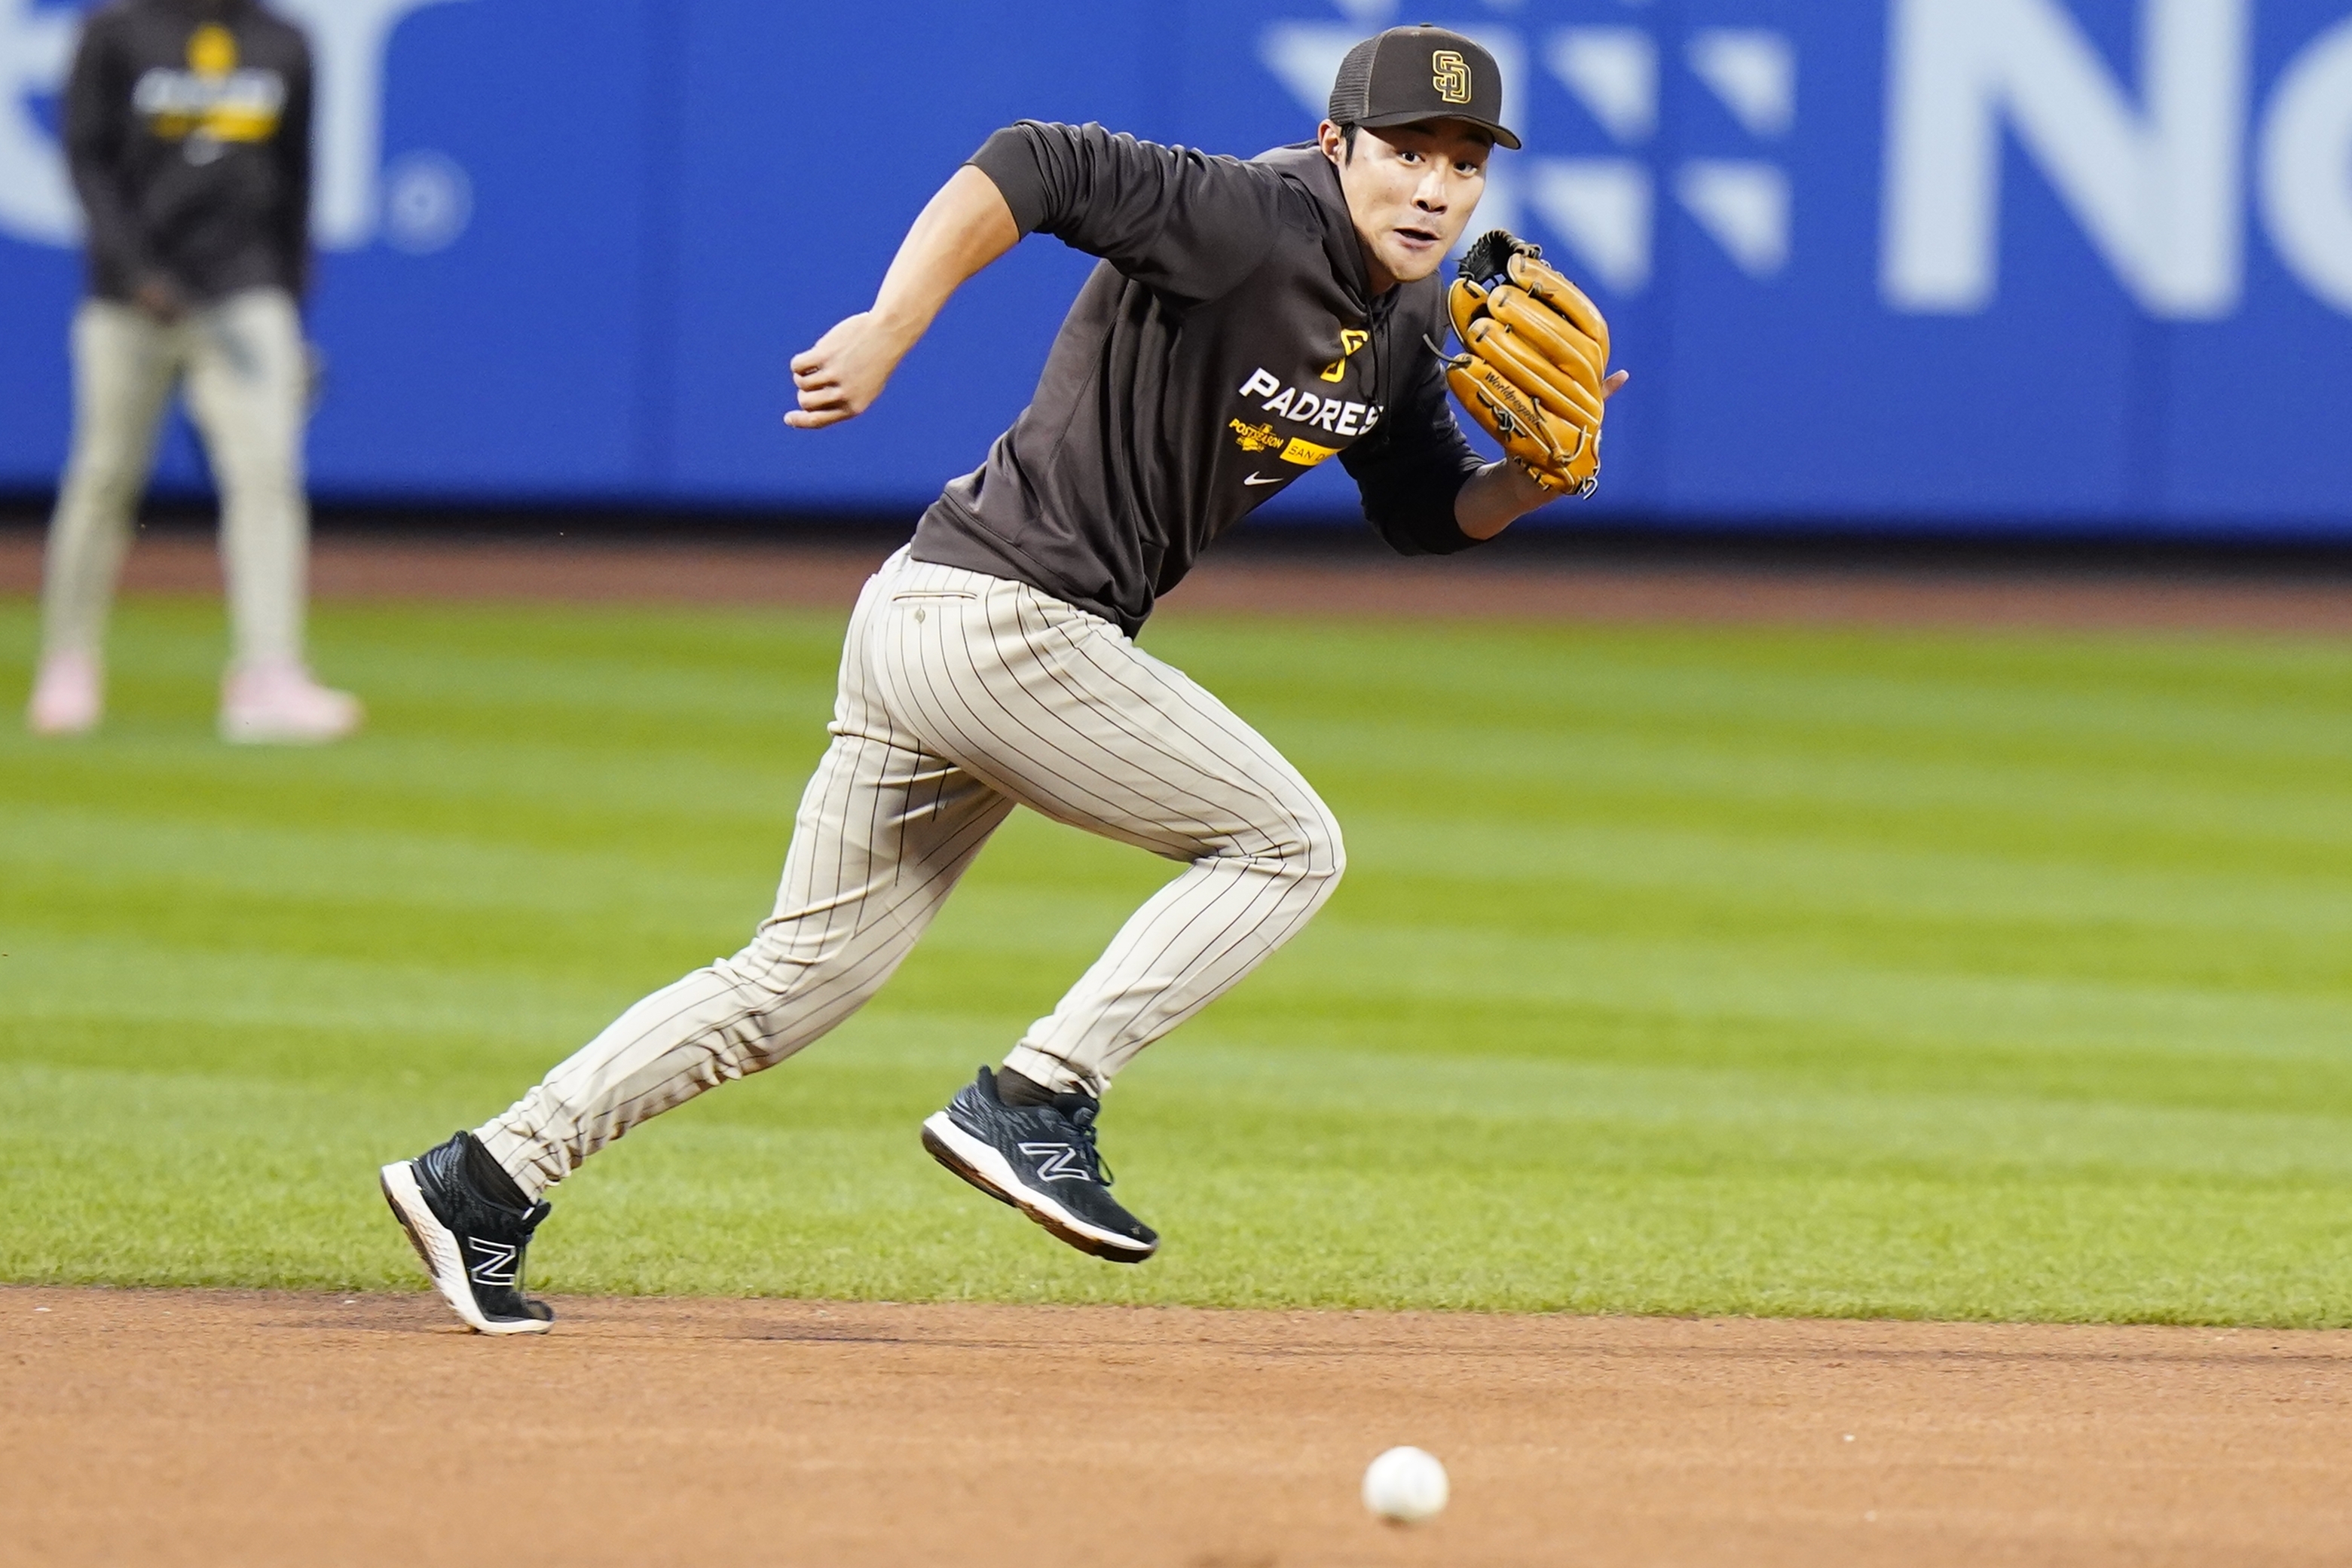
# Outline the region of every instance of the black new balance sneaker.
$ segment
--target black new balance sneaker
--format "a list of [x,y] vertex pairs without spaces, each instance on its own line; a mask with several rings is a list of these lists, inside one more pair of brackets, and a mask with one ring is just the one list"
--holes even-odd
[[1158,1236],[1110,1197],[1111,1177],[1095,1145],[1099,1103],[1085,1093],[1056,1094],[1050,1104],[1020,1108],[1003,1102],[990,1069],[982,1066],[974,1082],[959,1091],[946,1108],[925,1121],[922,1134],[923,1145],[940,1164],[982,1191],[1018,1208],[1064,1242],[1100,1259],[1139,1263],[1155,1253]]
[[547,1203],[530,1204],[509,1176],[470,1133],[463,1132],[421,1155],[382,1167],[382,1190],[441,1295],[468,1326],[485,1334],[544,1333],[555,1316],[545,1303],[522,1296],[526,1251],[535,1228],[551,1210]]

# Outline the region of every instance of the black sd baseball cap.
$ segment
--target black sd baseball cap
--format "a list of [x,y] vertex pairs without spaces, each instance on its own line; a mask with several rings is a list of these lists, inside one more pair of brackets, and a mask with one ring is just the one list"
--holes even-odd
[[1357,125],[1375,129],[1442,118],[1458,119],[1488,130],[1502,147],[1517,150],[1522,145],[1516,134],[1500,122],[1503,80],[1492,55],[1468,37],[1443,28],[1426,25],[1391,28],[1352,47],[1339,68],[1329,101],[1328,119],[1337,126]]

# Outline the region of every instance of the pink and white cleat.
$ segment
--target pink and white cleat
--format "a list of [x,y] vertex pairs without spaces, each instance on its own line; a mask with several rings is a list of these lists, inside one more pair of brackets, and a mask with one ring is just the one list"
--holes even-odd
[[102,715],[102,676],[98,659],[87,653],[61,652],[47,655],[42,662],[27,709],[27,728],[35,735],[51,737],[81,735],[96,727]]
[[321,686],[302,665],[289,660],[232,669],[225,679],[218,732],[225,741],[246,744],[322,744],[346,737],[359,728],[364,716],[362,704],[352,695]]

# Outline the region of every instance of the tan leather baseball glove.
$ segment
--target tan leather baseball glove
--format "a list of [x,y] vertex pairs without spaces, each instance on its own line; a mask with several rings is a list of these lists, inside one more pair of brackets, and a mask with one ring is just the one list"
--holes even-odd
[[1575,285],[1541,258],[1541,249],[1497,228],[1476,240],[1465,256],[1448,294],[1449,314],[1465,351],[1447,361],[1447,384],[1470,413],[1502,446],[1506,454],[1549,491],[1589,496],[1596,486],[1611,338],[1601,312]]

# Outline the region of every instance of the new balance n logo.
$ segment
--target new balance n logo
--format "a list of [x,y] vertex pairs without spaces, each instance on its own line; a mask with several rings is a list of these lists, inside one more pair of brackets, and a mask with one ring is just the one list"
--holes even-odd
[[1088,1174],[1079,1162],[1076,1148],[1068,1143],[1021,1143],[1018,1147],[1021,1153],[1037,1161],[1035,1175],[1038,1179],[1050,1182],[1065,1179],[1088,1180]]
[[465,1243],[474,1256],[467,1273],[474,1283],[492,1287],[513,1287],[516,1283],[516,1260],[519,1249],[515,1246],[499,1243],[475,1237],[466,1237]]

